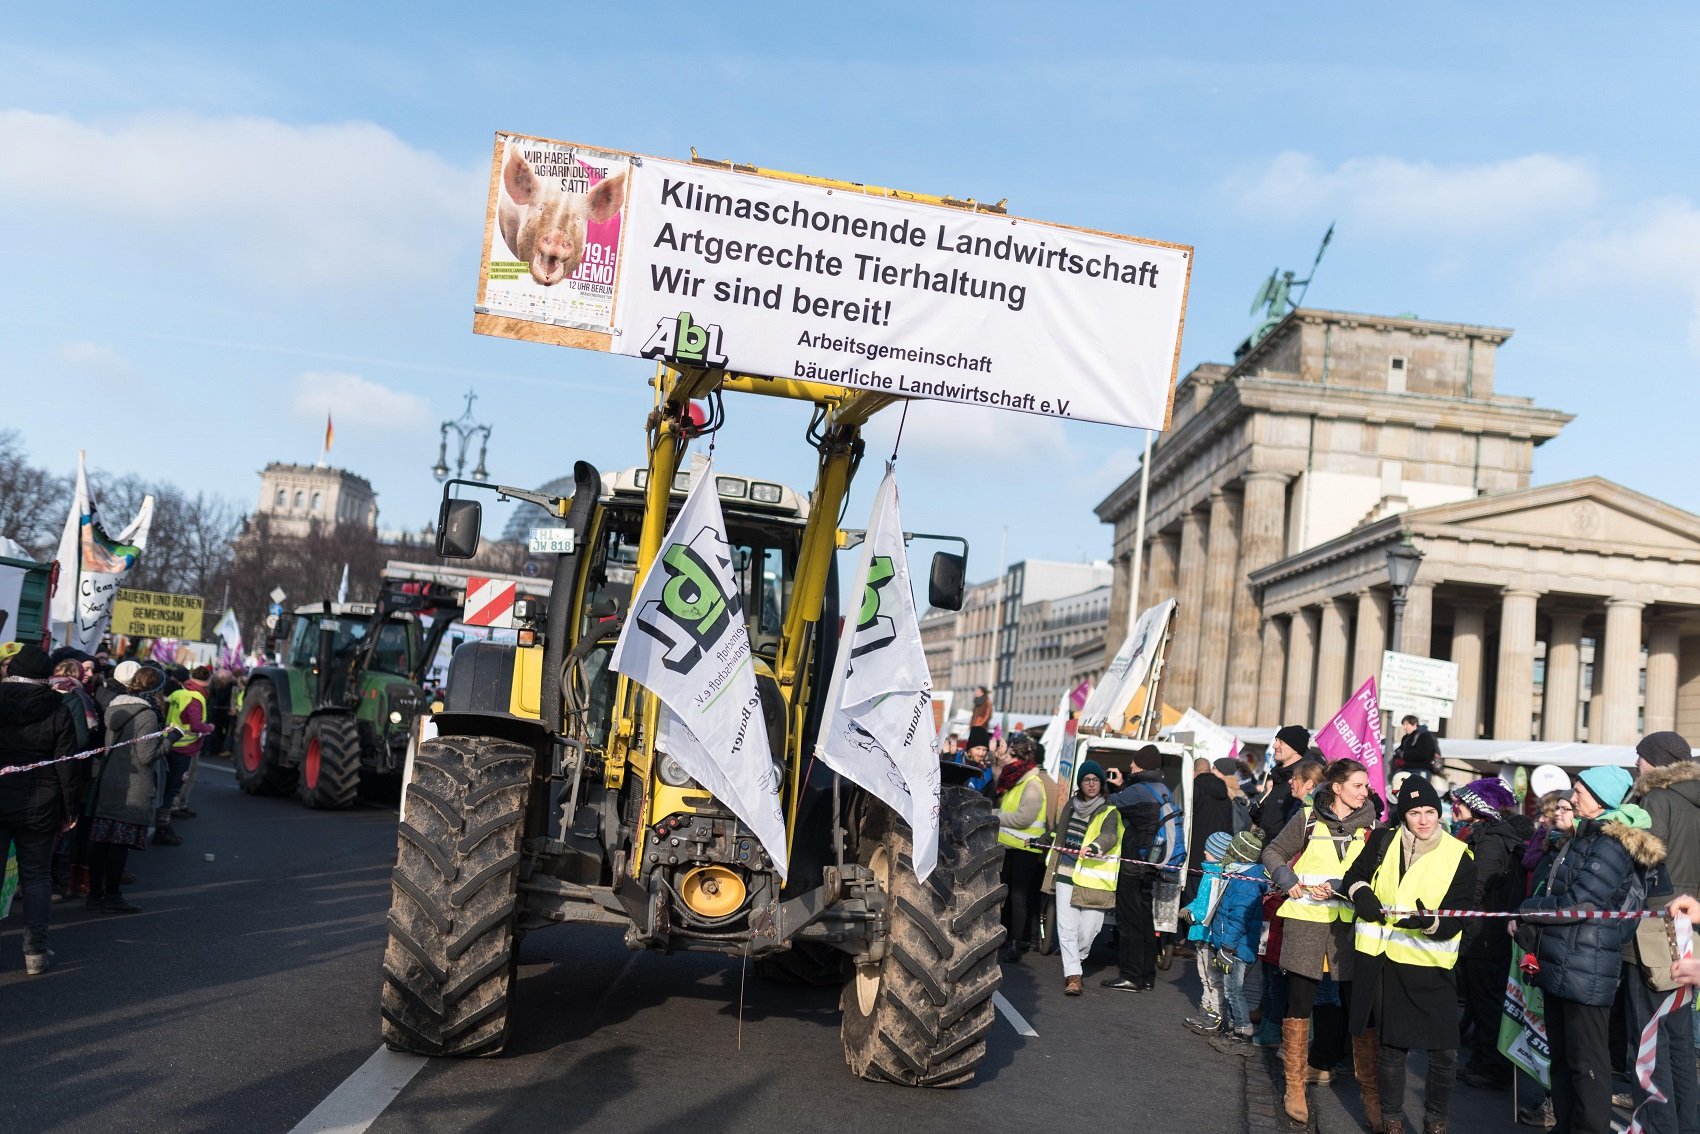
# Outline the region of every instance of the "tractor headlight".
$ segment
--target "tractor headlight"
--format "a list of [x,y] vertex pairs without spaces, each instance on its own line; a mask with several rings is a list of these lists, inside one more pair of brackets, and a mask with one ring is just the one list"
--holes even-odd
[[402,723],[403,719],[403,715],[400,711],[392,710],[389,715],[389,720],[391,724],[398,725]]
[[694,782],[684,766],[670,755],[661,753],[657,771],[661,781],[670,787],[681,788],[692,785]]

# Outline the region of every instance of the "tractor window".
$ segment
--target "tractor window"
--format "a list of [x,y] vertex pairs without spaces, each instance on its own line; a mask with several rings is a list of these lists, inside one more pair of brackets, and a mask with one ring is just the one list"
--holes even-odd
[[410,662],[417,645],[413,630],[414,622],[389,621],[381,628],[372,664],[373,669],[393,674],[406,675],[411,669]]
[[319,633],[319,616],[315,615],[299,616],[295,619],[292,640],[289,655],[289,664],[294,667],[305,668],[315,664]]

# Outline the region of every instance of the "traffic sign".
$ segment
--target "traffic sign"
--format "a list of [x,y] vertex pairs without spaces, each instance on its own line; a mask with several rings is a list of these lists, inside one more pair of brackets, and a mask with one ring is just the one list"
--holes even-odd
[[463,621],[466,625],[505,628],[513,628],[513,607],[516,596],[515,582],[472,576],[468,576]]
[[280,587],[274,587],[269,596],[274,604],[281,604],[288,594]]
[[1455,662],[1384,650],[1380,688],[1381,708],[1398,716],[1412,714],[1429,722],[1451,717],[1458,690],[1458,666]]
[[268,609],[268,615],[275,617],[283,614],[283,608],[279,602],[273,602]]

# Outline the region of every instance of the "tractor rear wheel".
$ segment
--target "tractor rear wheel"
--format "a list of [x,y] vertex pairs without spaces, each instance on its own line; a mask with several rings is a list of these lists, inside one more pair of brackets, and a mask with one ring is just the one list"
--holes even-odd
[[236,729],[234,766],[239,785],[245,793],[261,795],[283,795],[295,786],[296,769],[280,766],[283,718],[275,690],[270,681],[256,681],[247,689]]
[[520,849],[534,757],[531,749],[507,741],[472,737],[440,737],[424,742],[416,756],[407,795],[406,819],[400,824],[382,997],[382,1035],[390,1048],[427,1055],[487,1056],[501,1052],[509,1031],[509,1001],[515,970]]
[[967,1083],[984,1057],[995,1016],[992,997],[1002,981],[997,952],[1006,937],[999,916],[1006,888],[999,880],[1004,848],[997,842],[997,818],[988,799],[964,786],[942,788],[938,864],[924,884],[914,876],[910,830],[882,807],[869,817],[862,832],[860,862],[872,868],[886,895],[889,935],[883,960],[858,967],[842,993],[842,1037],[848,1065],[861,1077],[914,1086],[947,1087]]
[[317,809],[345,809],[353,804],[359,792],[361,768],[360,740],[357,721],[348,713],[332,712],[315,717],[308,722],[305,738],[305,750],[299,776],[299,797],[307,807]]

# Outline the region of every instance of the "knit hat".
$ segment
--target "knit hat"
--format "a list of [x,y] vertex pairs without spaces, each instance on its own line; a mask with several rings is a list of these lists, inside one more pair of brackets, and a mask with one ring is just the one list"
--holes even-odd
[[1439,811],[1441,807],[1440,797],[1427,778],[1416,775],[1407,777],[1401,785],[1394,799],[1390,820],[1391,824],[1396,825],[1403,822],[1406,813],[1414,808],[1428,807]]
[[1588,769],[1580,774],[1579,781],[1602,806],[1606,810],[1613,810],[1620,806],[1633,787],[1633,779],[1626,769],[1615,766],[1603,766]]
[[0,643],[0,662],[5,662],[17,654],[23,648],[24,643],[16,641],[9,641],[11,642]]
[[1154,745],[1147,744],[1135,752],[1132,759],[1134,764],[1142,771],[1148,771],[1157,770],[1161,765],[1161,751]]
[[45,679],[51,676],[53,665],[48,654],[36,646],[27,644],[12,657],[8,671],[10,676],[37,679]]
[[1086,776],[1096,776],[1102,785],[1106,780],[1105,771],[1096,760],[1087,759],[1078,766],[1076,773],[1076,782],[1077,786]]
[[1264,844],[1263,837],[1256,828],[1248,828],[1233,837],[1223,859],[1227,863],[1255,863],[1260,859]]
[[1452,795],[1455,802],[1461,803],[1478,815],[1488,819],[1498,819],[1516,808],[1516,800],[1514,795],[1498,777],[1491,777],[1477,780],[1453,790]]
[[1222,861],[1233,842],[1233,838],[1228,832],[1222,831],[1212,833],[1205,841],[1205,853],[1208,861]]
[[141,668],[140,663],[133,659],[128,659],[118,663],[113,672],[114,680],[127,687]]
[[1308,729],[1298,725],[1287,725],[1277,731],[1275,738],[1294,750],[1301,757],[1309,750],[1311,739],[1311,735]]
[[1238,770],[1238,763],[1232,757],[1221,757],[1213,761],[1212,766],[1216,772],[1224,776],[1237,776]]
[[1652,767],[1661,767],[1690,760],[1692,756],[1692,748],[1681,735],[1672,731],[1659,731],[1644,736],[1636,745],[1636,754]]

